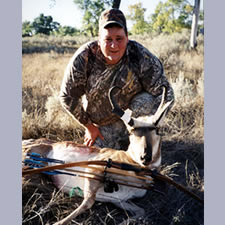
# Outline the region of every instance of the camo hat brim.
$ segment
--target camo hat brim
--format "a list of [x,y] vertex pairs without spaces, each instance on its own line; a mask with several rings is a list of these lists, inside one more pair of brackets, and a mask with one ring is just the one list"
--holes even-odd
[[126,19],[123,13],[123,12],[118,9],[112,8],[113,9],[109,9],[102,12],[99,21],[99,30],[103,29],[101,28],[105,28],[110,24],[116,24],[123,28],[127,34],[127,32]]

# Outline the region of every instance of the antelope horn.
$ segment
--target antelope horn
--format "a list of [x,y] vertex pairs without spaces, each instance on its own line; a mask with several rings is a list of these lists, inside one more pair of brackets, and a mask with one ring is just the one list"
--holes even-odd
[[124,115],[124,111],[119,107],[114,98],[115,91],[118,90],[122,90],[119,87],[115,86],[113,86],[113,87],[109,89],[108,96],[112,109],[112,112],[120,117],[122,117]]
[[172,100],[168,102],[164,105],[163,105],[165,100],[166,88],[165,86],[162,86],[162,90],[163,89],[161,102],[155,114],[154,115],[155,119],[155,123],[156,127],[157,125],[163,116],[166,112],[170,104],[171,105],[173,101],[174,100]]
[[115,90],[117,89],[122,90],[119,87],[115,86],[113,86],[113,87],[109,89],[108,96],[112,109],[112,112],[117,115],[125,122],[131,126],[135,123],[134,122],[132,118],[131,117],[131,111],[129,110],[124,111],[119,107],[114,98]]

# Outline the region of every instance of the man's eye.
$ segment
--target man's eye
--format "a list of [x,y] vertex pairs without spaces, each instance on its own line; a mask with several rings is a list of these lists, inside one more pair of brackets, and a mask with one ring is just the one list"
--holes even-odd
[[117,38],[116,40],[119,42],[123,40],[123,38]]

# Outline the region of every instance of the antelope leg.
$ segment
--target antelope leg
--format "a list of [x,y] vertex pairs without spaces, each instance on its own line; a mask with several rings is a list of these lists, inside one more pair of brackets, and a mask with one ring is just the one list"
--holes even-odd
[[69,215],[63,219],[55,223],[54,225],[67,225],[71,220],[75,218],[79,215],[81,214],[88,209],[91,208],[95,201],[96,197],[97,190],[99,189],[100,185],[100,183],[96,181],[85,179],[84,197],[84,199],[79,207],[76,209]]
[[116,206],[127,211],[131,213],[132,217],[133,218],[137,218],[141,217],[145,215],[145,210],[142,208],[133,203],[134,202],[128,201],[122,201],[120,202],[113,202]]
[[134,221],[139,218],[145,215],[145,212],[143,208],[139,207],[135,204],[130,201],[126,202],[120,202],[120,205],[116,205],[119,207],[125,210],[130,212],[133,215],[119,224],[120,225],[129,225],[131,221]]

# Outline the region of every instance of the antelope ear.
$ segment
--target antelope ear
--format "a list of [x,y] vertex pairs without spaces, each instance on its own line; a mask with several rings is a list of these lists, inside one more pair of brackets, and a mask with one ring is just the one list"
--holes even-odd
[[129,123],[130,119],[131,121],[131,117],[132,111],[130,109],[126,109],[124,112],[123,116],[121,118],[125,123]]

